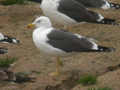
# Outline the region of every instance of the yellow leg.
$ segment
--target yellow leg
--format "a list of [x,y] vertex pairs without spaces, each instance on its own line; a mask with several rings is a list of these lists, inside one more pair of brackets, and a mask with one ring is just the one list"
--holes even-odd
[[62,60],[61,62],[60,57],[57,57],[56,64],[56,71],[51,73],[50,75],[53,76],[59,76],[61,71],[60,70],[63,65]]
[[57,57],[56,67],[57,65],[59,68],[63,66],[63,62],[61,61],[60,57]]

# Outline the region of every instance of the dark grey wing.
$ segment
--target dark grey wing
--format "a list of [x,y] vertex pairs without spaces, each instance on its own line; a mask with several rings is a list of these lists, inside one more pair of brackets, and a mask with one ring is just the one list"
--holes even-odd
[[66,32],[65,30],[65,32],[61,30],[53,30],[52,32],[47,35],[49,39],[47,42],[49,44],[56,48],[62,49],[63,51],[68,52],[82,52],[83,50],[83,52],[92,50],[93,44],[93,43],[89,41],[89,40],[84,37],[80,38],[76,35],[71,33],[72,32]]
[[90,11],[87,10],[84,6],[85,5],[81,5],[83,4],[76,2],[78,1],[72,0],[60,0],[58,8],[58,12],[59,11],[70,17],[78,22],[86,21],[87,22],[95,22],[99,19],[99,15],[97,13]]
[[74,0],[76,1],[83,4],[85,7],[98,8],[100,8],[107,3],[106,2],[105,0]]
[[58,12],[59,11],[64,14],[78,22],[88,22],[100,24],[116,25],[119,25],[116,21],[115,19],[105,18],[99,14],[95,12],[87,10],[84,6],[83,4],[76,2],[78,1],[72,0],[60,0],[58,8]]
[[[120,4],[119,3],[115,3],[109,2],[106,0],[74,0],[78,2],[78,3],[82,3],[85,7],[90,8],[102,8],[102,6],[106,5],[107,4],[108,6],[108,3],[110,7],[108,8],[119,9],[120,9]],[[103,9],[104,9],[105,8],[103,8]]]

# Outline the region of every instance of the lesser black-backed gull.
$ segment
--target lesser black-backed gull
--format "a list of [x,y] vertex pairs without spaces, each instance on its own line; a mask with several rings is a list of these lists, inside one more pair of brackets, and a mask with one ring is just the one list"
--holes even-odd
[[0,43],[12,43],[16,44],[20,42],[20,41],[13,37],[8,36],[1,33],[0,34]]
[[[0,43],[11,43],[16,44],[20,42],[19,40],[15,40],[17,39],[9,36],[3,35],[5,34],[0,33]],[[0,47],[0,54],[3,54],[8,53],[8,49],[6,48]]]
[[40,6],[44,14],[48,17],[54,22],[58,23],[59,24],[66,25],[64,26],[74,24],[82,22],[87,22],[92,23],[103,24],[118,25],[116,22],[116,20],[107,18],[105,18],[100,14],[96,12],[89,10],[83,5],[85,4],[80,3],[76,0],[31,0],[34,1],[40,2]]
[[34,23],[28,25],[28,28],[30,28],[34,26],[35,26],[35,30],[33,32],[33,41],[37,48],[41,50],[40,51],[46,54],[56,56],[57,58],[57,71],[53,74],[58,74],[59,72],[60,61],[60,57],[69,55],[69,54],[81,52],[110,52],[115,50],[112,48],[102,46],[98,45],[93,41],[90,39],[85,37],[78,34],[74,34],[70,32],[68,32],[64,30],[60,30],[53,27],[52,26],[51,22],[48,17],[42,16],[38,18],[33,22]]

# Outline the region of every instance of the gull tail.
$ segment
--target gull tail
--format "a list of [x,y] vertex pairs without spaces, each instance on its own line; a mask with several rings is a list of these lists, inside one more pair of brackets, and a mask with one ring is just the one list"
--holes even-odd
[[0,54],[3,54],[8,53],[8,49],[4,48],[0,48]]
[[92,20],[92,23],[102,24],[113,25],[119,26],[119,22],[118,24],[115,19],[105,18],[103,18],[105,17],[100,14],[95,12],[89,11],[90,15],[91,13],[92,18],[91,22]]
[[98,46],[98,49],[95,51],[100,52],[111,52],[115,51],[115,48],[110,47]]
[[103,18],[105,19],[100,20],[102,21],[97,21],[98,24],[103,24],[114,25],[119,26],[119,25],[116,21],[115,19]]
[[116,9],[120,9],[120,4],[114,3],[110,3],[110,8]]
[[84,50],[84,52],[114,52],[115,50],[115,48],[110,47],[98,46],[97,49],[92,49]]

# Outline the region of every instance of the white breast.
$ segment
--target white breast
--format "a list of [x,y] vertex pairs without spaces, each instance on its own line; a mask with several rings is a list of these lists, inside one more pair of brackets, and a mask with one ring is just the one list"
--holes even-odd
[[74,24],[77,22],[64,14],[62,14],[57,11],[57,6],[58,8],[59,4],[58,2],[61,0],[43,0],[41,6],[40,6],[43,11],[43,13],[51,19],[51,21],[55,22],[59,24],[66,25]]
[[[51,55],[61,55],[61,56],[65,54],[65,52],[59,49],[53,47],[47,43],[48,40],[47,35],[50,31],[51,33],[51,30],[45,30],[43,29],[45,28],[41,28],[37,29],[33,32],[33,42],[35,43],[36,47],[40,49],[41,52]],[[40,31],[40,29],[42,29],[45,31]]]

